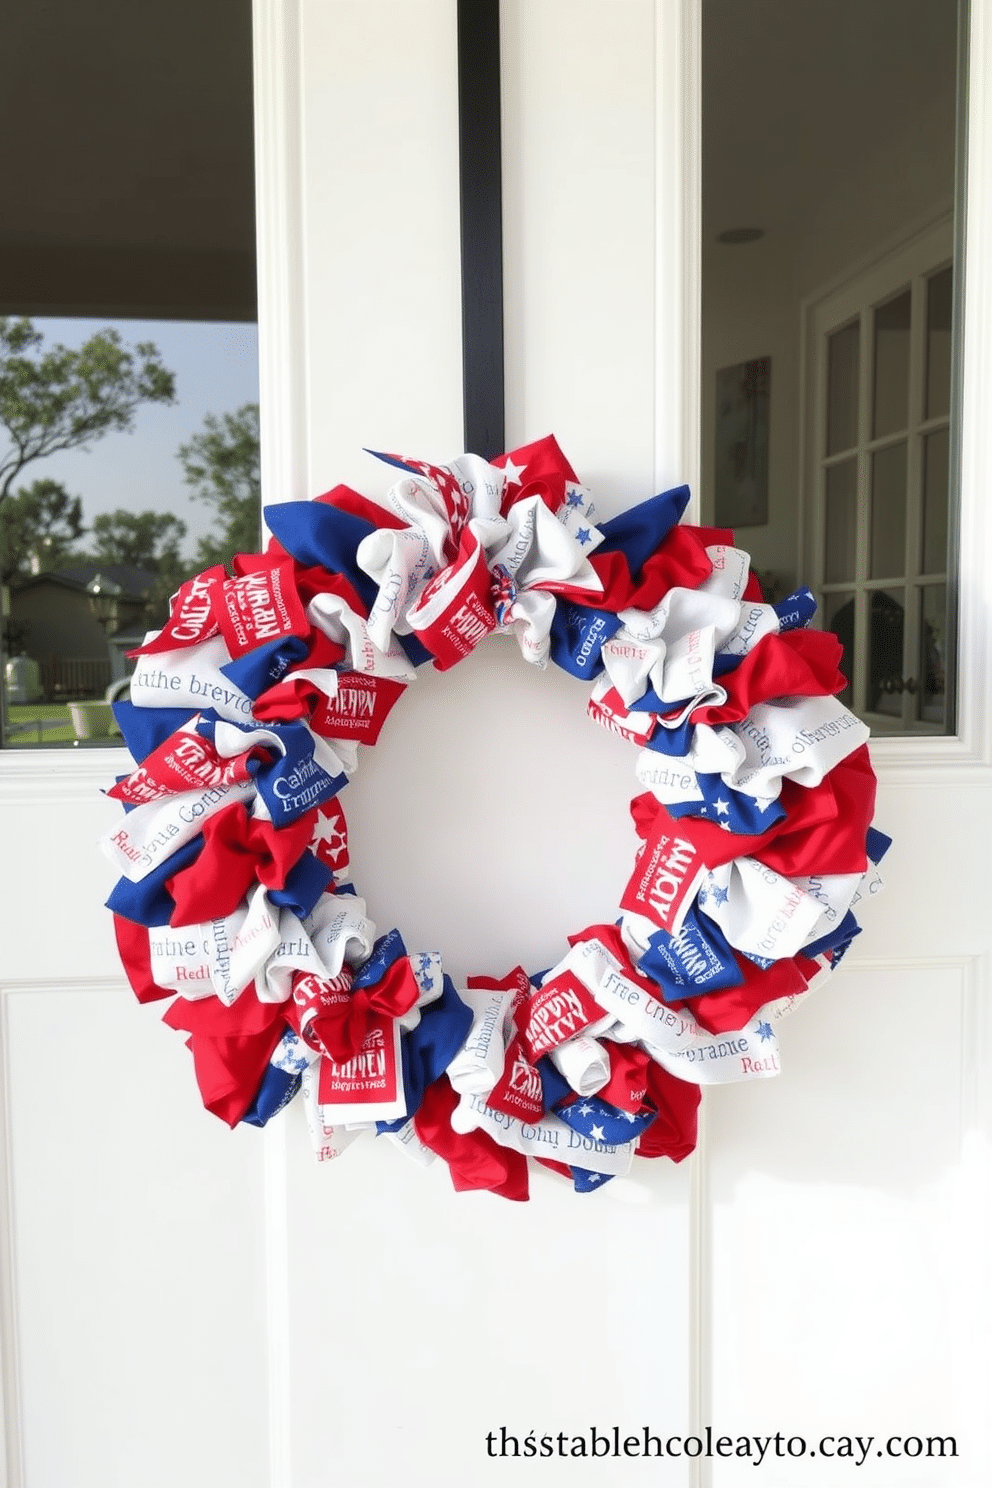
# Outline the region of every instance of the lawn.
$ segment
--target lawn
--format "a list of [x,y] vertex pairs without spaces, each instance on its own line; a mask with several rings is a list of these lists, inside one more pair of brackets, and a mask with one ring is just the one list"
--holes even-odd
[[[42,744],[79,743],[66,704],[50,703],[36,703],[32,704],[8,705],[8,725],[6,743],[9,747],[36,747]],[[88,744],[112,745],[120,742],[119,734],[109,738],[84,742]]]

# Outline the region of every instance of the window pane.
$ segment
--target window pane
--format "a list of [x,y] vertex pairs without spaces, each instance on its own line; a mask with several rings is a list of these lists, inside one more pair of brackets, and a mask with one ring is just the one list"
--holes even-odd
[[905,573],[906,495],[906,443],[901,442],[871,455],[871,549],[869,578],[899,577]]
[[834,633],[843,645],[843,654],[839,668],[848,681],[848,685],[839,696],[842,703],[849,707],[853,707],[853,691],[852,687],[855,645],[855,596],[853,591],[827,594],[823,601],[823,620],[824,628]]
[[943,429],[925,437],[923,443],[924,466],[923,505],[923,542],[922,569],[924,573],[939,573],[945,570],[947,561],[948,473],[949,451],[949,430]]
[[925,418],[931,418],[949,415],[950,405],[951,330],[952,300],[952,269],[949,267],[929,279],[927,287],[927,372]]
[[[0,738],[13,746],[116,741],[109,699],[126,689],[130,651],[165,620],[169,596],[189,574],[258,543],[258,392],[255,288],[251,0],[202,7],[179,0],[167,10],[94,0],[77,7],[10,0],[4,11],[0,76],[0,179],[5,209],[0,221],[0,449],[0,563],[4,590]],[[38,448],[45,394],[64,395],[66,431]],[[4,376],[18,361],[33,368],[34,383]]]
[[827,455],[835,454],[854,447],[857,443],[859,388],[859,363],[860,331],[858,321],[829,336],[828,350]]
[[825,581],[831,584],[855,578],[856,552],[856,522],[857,458],[827,468],[825,484]]
[[902,714],[904,620],[905,616],[905,589],[871,591],[870,606],[867,710],[898,717]]
[[918,698],[918,718],[927,722],[946,727],[946,706],[945,683],[947,622],[947,593],[945,585],[926,585],[921,590],[921,614],[920,659],[917,675],[919,683]]
[[911,293],[907,292],[874,311],[873,438],[897,432],[907,427],[908,413],[910,315]]
[[[947,729],[954,731],[956,551],[943,549],[954,542],[959,432],[949,394],[959,366],[961,295],[951,267],[955,241],[964,241],[963,165],[956,152],[967,141],[966,57],[971,0],[829,0],[823,4],[775,0],[756,6],[740,0],[701,0],[702,76],[701,515],[715,523],[715,473],[721,450],[715,392],[717,370],[768,356],[774,373],[768,437],[768,520],[740,534],[757,570],[773,573],[783,593],[804,581],[825,596],[821,625],[847,606],[852,639],[858,627],[856,707],[864,710],[869,689],[869,634],[874,603],[877,664],[883,589],[902,616],[904,588],[912,629],[906,628],[906,681],[918,646],[920,586],[946,582],[952,613],[947,635]],[[889,733],[933,731],[908,691],[886,695]]]

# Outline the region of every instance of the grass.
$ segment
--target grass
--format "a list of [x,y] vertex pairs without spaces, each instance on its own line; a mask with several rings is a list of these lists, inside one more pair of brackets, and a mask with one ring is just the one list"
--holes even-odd
[[[66,704],[52,703],[37,703],[33,704],[8,705],[7,716],[10,727],[6,741],[8,747],[36,747],[41,744],[76,744],[77,738]],[[119,735],[93,742],[106,746],[119,742]],[[25,728],[26,724],[35,726]]]

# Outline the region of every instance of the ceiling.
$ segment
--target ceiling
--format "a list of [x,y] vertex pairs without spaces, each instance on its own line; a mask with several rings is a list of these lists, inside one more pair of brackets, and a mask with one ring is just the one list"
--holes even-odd
[[705,241],[730,227],[759,226],[769,233],[792,226],[843,185],[844,177],[866,156],[897,140],[919,115],[935,111],[935,149],[953,139],[956,55],[957,0],[703,0],[703,221]]
[[250,0],[4,0],[0,19],[0,310],[30,313],[163,314],[208,319],[252,319],[255,313],[253,169]]

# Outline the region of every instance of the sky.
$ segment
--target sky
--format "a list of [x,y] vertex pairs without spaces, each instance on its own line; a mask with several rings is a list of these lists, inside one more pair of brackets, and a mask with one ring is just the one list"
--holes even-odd
[[44,334],[46,348],[55,342],[76,348],[96,331],[113,324],[125,342],[152,341],[158,346],[163,362],[176,376],[176,404],[140,407],[132,434],[111,433],[94,443],[88,452],[75,449],[34,462],[24,469],[18,488],[44,476],[61,481],[72,495],[81,496],[87,525],[97,513],[117,509],[170,511],[188,524],[185,552],[191,555],[196,539],[210,528],[210,507],[189,498],[176,453],[179,445],[201,430],[206,413],[220,414],[258,400],[257,327],[249,324],[32,317],[36,328]]

